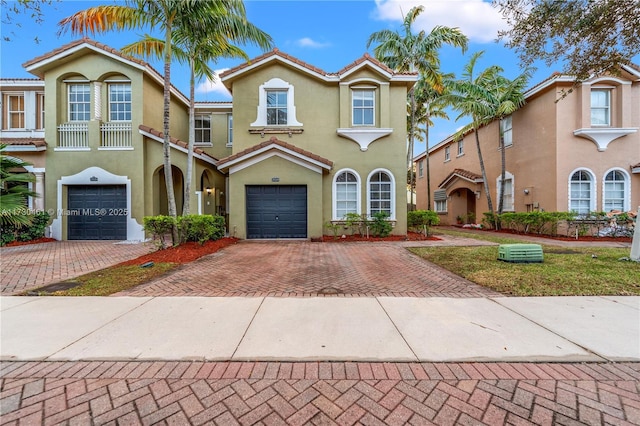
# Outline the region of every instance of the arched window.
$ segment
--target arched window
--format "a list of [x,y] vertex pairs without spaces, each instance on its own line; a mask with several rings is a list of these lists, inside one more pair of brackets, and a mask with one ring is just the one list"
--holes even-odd
[[628,207],[627,201],[629,192],[628,184],[629,180],[626,172],[616,169],[608,172],[605,176],[604,180],[603,203],[603,210],[607,212],[614,210],[627,211]]
[[360,180],[358,174],[352,170],[344,170],[337,173],[334,178],[333,191],[333,207],[333,219],[338,220],[343,219],[347,213],[360,213]]
[[395,219],[395,184],[393,176],[389,171],[383,170],[375,170],[369,175],[368,182],[368,206],[367,213],[370,217],[379,212],[384,212],[388,214],[390,219]]
[[571,174],[570,179],[569,210],[577,212],[579,214],[586,214],[593,210],[595,206],[595,180],[592,174],[586,170],[578,170]]

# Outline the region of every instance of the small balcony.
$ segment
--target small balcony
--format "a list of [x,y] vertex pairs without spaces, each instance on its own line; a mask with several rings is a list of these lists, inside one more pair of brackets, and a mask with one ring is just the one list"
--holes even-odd
[[121,149],[132,149],[132,126],[131,122],[107,122],[101,124],[100,129],[101,136],[99,149],[112,149],[116,150]]
[[88,122],[68,122],[70,123],[65,123],[58,126],[58,145],[55,150],[89,150],[89,129]]

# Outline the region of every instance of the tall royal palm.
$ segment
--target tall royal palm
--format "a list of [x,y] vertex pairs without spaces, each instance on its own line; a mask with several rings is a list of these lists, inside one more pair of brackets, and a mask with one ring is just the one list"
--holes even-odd
[[[162,32],[164,36],[164,47],[163,51],[164,65],[164,100],[163,104],[164,162],[164,172],[167,191],[169,216],[176,217],[177,213],[170,156],[170,71],[172,56],[172,44],[173,30],[178,22],[187,20],[198,25],[206,26],[216,15],[224,15],[229,6],[233,6],[234,0],[183,0],[179,1],[171,0],[127,0],[123,5],[96,6],[76,13],[60,21],[61,32],[69,30],[75,34],[100,33],[116,30],[127,30],[148,27]],[[178,241],[177,228],[173,227],[174,241]]]
[[494,213],[493,203],[490,192],[478,133],[479,128],[493,120],[496,116],[496,94],[493,89],[502,69],[498,66],[491,66],[476,74],[475,68],[478,59],[485,53],[481,51],[473,54],[464,68],[461,80],[447,81],[448,93],[445,97],[447,102],[452,105],[454,109],[460,112],[456,120],[470,115],[472,121],[456,133],[456,138],[462,138],[466,132],[473,130],[481,172],[483,179],[485,192],[490,213]]
[[[414,35],[412,27],[418,17],[424,10],[424,6],[418,6],[411,9],[403,18],[403,34],[390,30],[381,30],[370,35],[367,44],[367,48],[376,43],[374,54],[377,59],[396,71],[401,72],[420,72],[424,77],[425,81],[437,91],[441,91],[443,87],[440,69],[439,49],[445,45],[459,47],[465,52],[468,39],[459,29],[442,26],[435,26],[429,34],[423,30]],[[413,181],[413,171],[412,162],[414,145],[416,100],[413,87],[409,93],[411,109],[409,116],[409,135],[408,139],[407,166],[411,172],[411,181]],[[411,202],[413,206],[413,193]]]
[[[205,78],[212,81],[217,77],[214,70],[209,66],[209,62],[213,62],[222,57],[233,57],[248,60],[249,58],[244,51],[232,43],[253,44],[266,50],[272,47],[272,41],[271,37],[247,21],[244,7],[241,1],[235,0],[233,8],[228,8],[225,14],[216,15],[213,20],[213,27],[210,22],[192,22],[186,14],[174,24],[172,52],[175,59],[189,65],[190,75],[189,137],[187,166],[184,193],[183,215],[190,214],[191,175],[193,174],[193,156],[195,140],[195,86],[196,78],[200,79]],[[147,35],[141,40],[128,45],[122,48],[123,53],[149,57],[161,58],[164,51],[164,41]]]

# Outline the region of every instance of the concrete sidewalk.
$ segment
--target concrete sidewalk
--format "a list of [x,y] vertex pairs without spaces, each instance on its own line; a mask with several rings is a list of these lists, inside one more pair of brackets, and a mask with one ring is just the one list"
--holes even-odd
[[111,297],[1,297],[0,302],[1,338],[0,359],[7,360],[163,360],[301,361],[305,360],[354,361],[455,362],[466,361],[552,361],[565,362],[640,361],[640,297],[607,297],[473,298],[469,299],[380,297],[374,298],[301,298]]

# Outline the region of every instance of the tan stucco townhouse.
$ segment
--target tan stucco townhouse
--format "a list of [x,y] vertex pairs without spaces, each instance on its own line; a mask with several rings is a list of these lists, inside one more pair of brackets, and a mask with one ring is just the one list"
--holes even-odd
[[[595,77],[574,88],[572,78],[557,73],[526,91],[525,105],[500,123],[495,121],[479,129],[479,137],[494,208],[497,210],[499,185],[504,184],[504,211],[526,212],[531,211],[575,211],[581,214],[597,211],[635,211],[640,203],[640,66],[622,66],[619,75]],[[443,224],[455,224],[458,217],[465,218],[471,212],[479,224],[488,209],[474,135],[471,131],[458,141],[451,136],[429,149],[429,163],[431,175],[431,209],[437,211]],[[427,197],[426,152],[414,158],[417,174],[417,208],[427,209]],[[506,165],[505,181],[501,183],[500,125],[504,136]]]
[[[196,145],[193,176],[186,176],[188,125],[188,98],[172,87],[171,128],[171,161],[178,211],[182,211],[184,182],[190,178],[192,190],[190,209],[192,213],[225,215],[231,235],[241,238],[318,238],[328,231],[324,226],[328,222],[341,220],[347,212],[371,215],[381,210],[389,214],[396,234],[406,234],[405,171],[406,117],[404,113],[407,90],[416,82],[416,74],[398,74],[367,55],[335,73],[324,72],[276,49],[226,72],[221,78],[233,95],[233,102],[196,102]],[[30,207],[54,213],[50,233],[56,239],[143,239],[142,217],[167,213],[162,150],[162,76],[143,61],[123,55],[118,51],[85,37],[23,64],[38,79],[26,80],[0,79],[3,101],[1,142],[9,145],[10,154],[34,164],[24,171],[36,174],[34,189],[44,196],[30,202]]]

